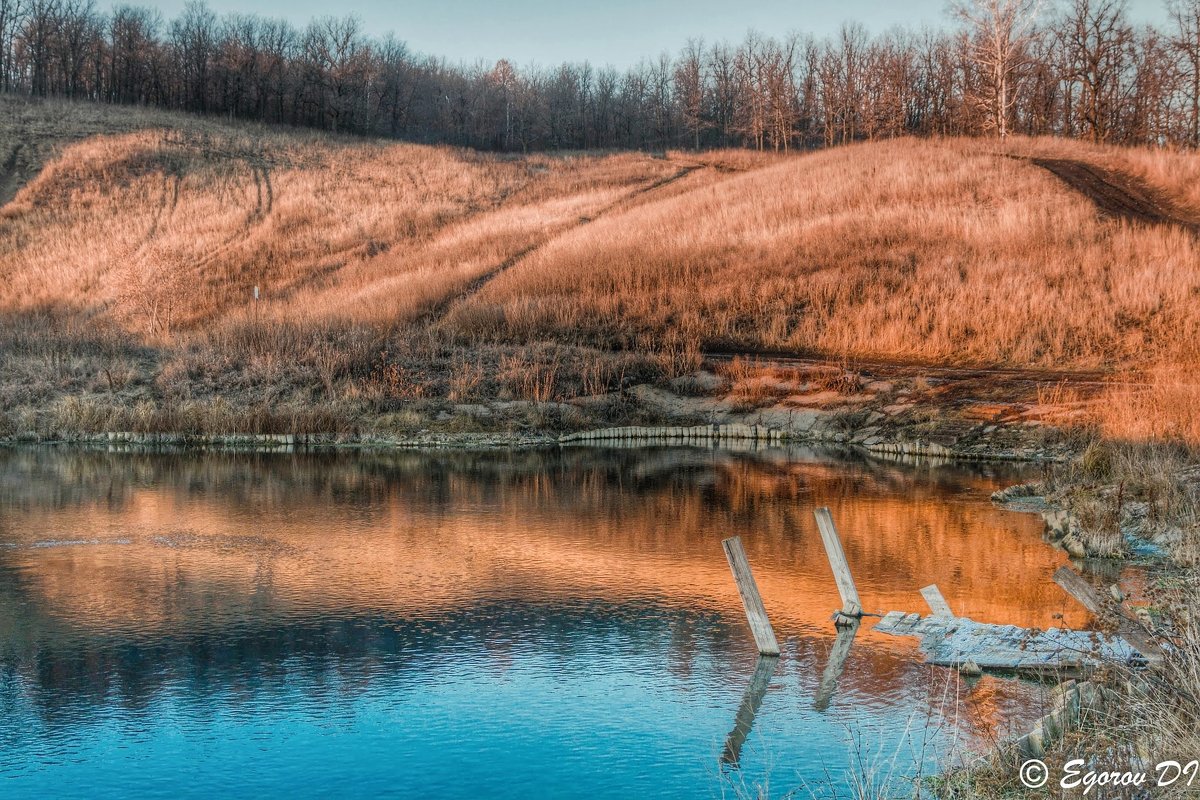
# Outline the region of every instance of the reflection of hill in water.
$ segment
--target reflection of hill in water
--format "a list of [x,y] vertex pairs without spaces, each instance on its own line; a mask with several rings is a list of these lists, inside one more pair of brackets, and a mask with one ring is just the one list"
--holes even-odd
[[800,474],[858,488],[942,495],[988,485],[998,477],[1016,474],[1012,466],[997,464],[963,464],[952,467],[915,467],[876,461],[829,463],[839,454],[804,448],[745,453],[679,448],[636,450],[570,449],[546,451],[478,452],[445,451],[327,452],[316,454],[234,453],[116,453],[87,449],[28,448],[0,450],[0,505],[53,508],[75,505],[105,505],[119,508],[138,488],[169,487],[188,495],[200,491],[220,494],[227,505],[286,503],[291,506],[376,501],[398,490],[414,494],[443,490],[426,496],[431,503],[452,499],[451,489],[475,487],[484,497],[510,493],[513,487],[545,487],[547,483],[577,491],[598,477],[621,481],[624,490],[648,490],[681,483],[692,485],[723,476],[749,475],[766,482]]
[[[1056,611],[1069,610],[1068,622],[1083,623],[1047,577],[1061,558],[1042,543],[1036,521],[980,502],[998,484],[991,468],[915,468],[868,462],[836,463],[808,451],[755,455],[692,450],[255,455],[116,454],[39,449],[0,453],[0,633],[4,663],[49,694],[99,696],[114,688],[134,702],[168,680],[225,682],[230,676],[299,669],[372,672],[381,661],[403,672],[466,642],[571,649],[612,636],[660,656],[667,668],[686,673],[697,653],[742,654],[749,640],[718,540],[741,534],[778,629],[819,666],[833,633],[827,617],[838,601],[810,512],[815,505],[831,505],[868,607],[920,609],[916,588],[936,580],[959,611],[996,622],[1051,625]],[[859,656],[872,666],[856,679],[864,692],[893,692],[911,665],[894,658],[907,644],[863,632]],[[100,544],[42,546],[54,542],[92,540]]]

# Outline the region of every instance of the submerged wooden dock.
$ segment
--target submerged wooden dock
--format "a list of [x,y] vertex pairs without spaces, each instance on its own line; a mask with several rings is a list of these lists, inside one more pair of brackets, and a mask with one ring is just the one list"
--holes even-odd
[[1000,625],[977,622],[966,618],[934,614],[923,618],[920,614],[891,611],[874,626],[875,632],[918,638],[927,662],[935,665],[962,669],[970,663],[980,670],[1056,676],[1084,672],[1105,663],[1131,663],[1140,659],[1140,654],[1125,641],[1096,632],[1054,628],[1045,630],[1027,629],[1012,625]]
[[[1115,636],[1095,631],[1054,628],[1043,630],[980,622],[956,615],[936,584],[919,589],[932,614],[927,616],[903,611],[888,611],[872,629],[877,633],[918,638],[926,663],[958,669],[967,675],[993,671],[1062,678],[1079,675],[1104,664],[1158,665],[1166,655],[1144,626],[1118,601],[1096,590],[1068,567],[1061,567],[1054,575],[1055,582],[1111,629],[1115,629]],[[840,638],[836,663],[844,661],[860,620],[865,614],[840,537],[828,508],[816,508],[814,514],[842,604],[833,614],[834,625],[850,634]],[[764,655],[777,656],[780,650],[739,538],[733,537],[723,543],[758,649]],[[841,666],[825,679],[818,706],[826,705]]]
[[[966,676],[978,676],[988,671],[1063,681],[1056,706],[1017,745],[1030,759],[1042,756],[1046,743],[1079,724],[1082,716],[1101,707],[1105,690],[1089,683],[1075,684],[1074,679],[1104,665],[1120,664],[1155,669],[1167,655],[1149,631],[1123,603],[1120,593],[1100,592],[1067,566],[1054,573],[1054,581],[1115,634],[1062,628],[1034,629],[980,622],[957,615],[936,584],[918,590],[930,610],[930,615],[900,611],[887,612],[872,628],[872,632],[917,638],[926,663],[958,670]],[[781,652],[739,536],[722,542],[760,656],[724,745],[722,763],[737,768],[743,746],[765,696]],[[813,510],[842,605],[830,615],[838,632],[813,699],[813,708],[821,713],[828,709],[864,617],[880,615],[864,613],[846,554],[828,507]]]

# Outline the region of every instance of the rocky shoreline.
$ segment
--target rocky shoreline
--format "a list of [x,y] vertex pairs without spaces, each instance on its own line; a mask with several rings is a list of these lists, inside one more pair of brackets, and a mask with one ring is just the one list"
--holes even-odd
[[699,425],[619,426],[559,434],[552,431],[451,432],[425,429],[407,435],[387,435],[338,433],[292,434],[157,432],[126,431],[49,435],[27,434],[0,438],[0,445],[105,445],[115,449],[151,448],[242,449],[281,451],[333,448],[360,449],[520,449],[568,446],[636,447],[641,446],[686,446],[749,450],[807,444],[834,444],[882,456],[926,457],[942,460],[1059,462],[1070,456],[1069,446],[1047,446],[1043,441],[1029,442],[1013,436],[990,436],[999,426],[982,426],[959,433],[915,431],[901,427],[888,430],[876,425],[848,429],[843,425],[806,425],[801,429],[735,422]]
[[[636,386],[624,394],[578,398],[563,402],[500,401],[469,404],[441,404],[422,415],[414,414],[399,428],[386,415],[355,420],[348,431],[308,433],[289,432],[91,431],[50,424],[38,430],[4,431],[0,443],[17,444],[77,443],[117,447],[248,448],[267,450],[327,448],[517,448],[594,445],[607,446],[675,445],[753,449],[794,444],[839,444],[879,455],[979,461],[1061,462],[1076,454],[1077,445],[1065,431],[1041,420],[1009,415],[972,416],[934,398],[912,399],[904,393],[841,392],[815,391],[805,395],[748,400],[728,394],[690,394],[678,380],[668,387],[647,384]],[[705,388],[716,386],[714,376]]]

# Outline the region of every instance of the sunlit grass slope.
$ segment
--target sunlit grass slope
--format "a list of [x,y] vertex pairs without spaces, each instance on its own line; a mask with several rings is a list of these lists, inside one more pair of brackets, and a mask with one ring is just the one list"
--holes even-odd
[[1101,217],[1092,202],[1023,155],[1052,155],[1105,164],[1142,179],[1186,208],[1200,207],[1200,157],[1089,149],[1076,143],[1018,142],[1002,153],[990,142],[904,140],[860,145],[801,156],[603,220],[560,237],[490,285],[453,320],[462,332],[519,339],[573,336],[620,345],[653,340],[669,331],[702,345],[793,350],[828,354],[1077,367],[1144,361],[1148,356],[1171,353],[1200,334],[1200,251],[1194,234],[1170,224],[1142,224]]
[[[608,392],[637,380],[692,370],[704,349],[779,350],[829,357],[1113,370],[1117,376],[1151,380],[1161,393],[1118,393],[1109,413],[1115,428],[1139,436],[1200,435],[1195,416],[1161,413],[1197,407],[1194,342],[1200,339],[1200,155],[1110,148],[1054,140],[895,140],[781,157],[746,152],[500,156],[459,149],[346,138],[174,115],[5,99],[0,128],[8,201],[0,207],[0,401],[29,415],[64,396],[101,395],[106,409],[146,408],[147,426],[175,424],[165,405],[219,400],[235,409],[260,407],[251,421],[196,423],[203,428],[288,426],[273,416],[282,403],[305,414],[345,402],[359,415],[368,401],[389,409],[414,398],[489,399],[491,391],[539,401]],[[105,410],[84,427],[131,424]],[[1095,186],[1072,185],[1062,170],[1079,172]]]
[[130,332],[156,334],[195,327],[250,310],[253,287],[259,285],[265,313],[277,313],[300,297],[296,317],[339,311],[357,319],[390,322],[426,302],[433,302],[565,222],[574,222],[641,184],[670,173],[669,163],[643,156],[498,158],[455,149],[358,141],[244,127],[193,126],[183,117],[180,126],[89,138],[67,147],[3,209],[0,251],[0,303],[9,310],[57,307],[115,319]]

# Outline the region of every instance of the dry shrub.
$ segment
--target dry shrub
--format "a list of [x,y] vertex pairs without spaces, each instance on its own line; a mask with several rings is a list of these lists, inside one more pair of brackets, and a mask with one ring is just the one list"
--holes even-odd
[[301,434],[336,433],[357,430],[352,421],[358,416],[352,409],[331,405],[291,405],[235,407],[221,397],[208,400],[159,403],[145,399],[132,405],[114,403],[110,398],[70,396],[63,399],[52,408],[43,433],[49,435],[84,436],[111,432],[166,433],[189,435],[254,434],[296,433]]
[[480,389],[485,379],[485,372],[481,357],[477,356],[474,360],[469,358],[464,354],[459,354],[454,360],[449,381],[449,391],[447,396],[449,400],[459,402],[478,398]]
[[523,349],[517,353],[503,355],[500,360],[498,379],[501,385],[509,396],[538,403],[545,403],[557,397],[556,393],[558,376],[561,364],[557,352],[548,360],[539,359],[529,350]]
[[606,358],[598,354],[595,358],[588,360],[583,367],[581,394],[585,396],[595,396],[605,394],[614,389],[620,389],[623,384],[624,374],[623,364],[619,362],[614,364],[612,359]]
[[378,400],[412,400],[427,397],[432,394],[432,386],[429,376],[423,371],[415,367],[407,366],[399,361],[390,357],[387,350],[381,352],[373,369],[364,384],[364,393],[367,397]]
[[0,411],[0,438],[7,438],[15,436],[20,432],[16,415],[8,411]]
[[834,368],[822,369],[811,372],[811,384],[814,389],[824,391],[831,391],[840,394],[854,394],[860,390],[860,375],[849,367],[847,362],[843,362],[841,366]]
[[1121,517],[1120,498],[1116,496],[1107,497],[1098,495],[1089,491],[1083,491],[1069,498],[1066,505],[1079,521],[1079,538],[1086,553],[1091,557],[1106,558],[1118,557],[1127,551],[1126,543],[1120,527]]
[[694,372],[699,369],[703,361],[698,338],[676,330],[670,330],[655,336],[643,336],[635,348],[640,351],[654,353],[660,372],[667,377],[678,377]]
[[727,379],[730,385],[729,394],[734,401],[740,404],[753,407],[794,392],[800,382],[800,377],[796,370],[779,367],[763,363],[756,358],[745,358],[737,356],[717,366],[716,373]]
[[70,433],[92,433],[112,430],[113,408],[97,399],[72,395],[62,398],[52,409],[50,423],[52,430]]
[[1099,440],[1090,441],[1080,455],[1077,463],[1084,479],[1106,481],[1112,477],[1115,459],[1114,446],[1110,443]]

